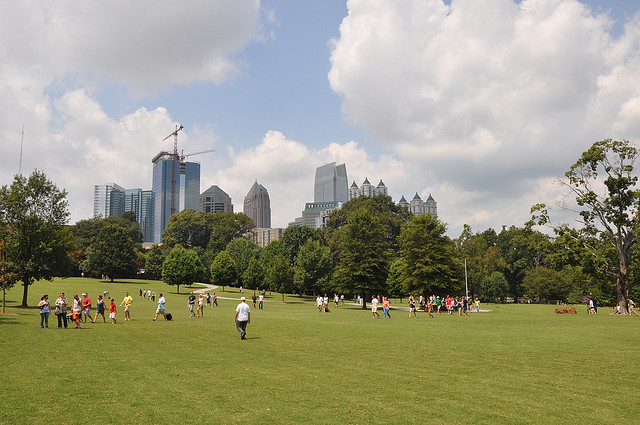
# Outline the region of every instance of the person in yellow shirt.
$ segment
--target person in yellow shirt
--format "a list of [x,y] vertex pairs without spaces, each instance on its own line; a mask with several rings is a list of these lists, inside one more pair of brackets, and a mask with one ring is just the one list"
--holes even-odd
[[125,309],[125,321],[130,320],[130,306],[133,302],[133,298],[130,296],[128,292],[126,292],[123,300],[120,305],[121,307],[124,303]]

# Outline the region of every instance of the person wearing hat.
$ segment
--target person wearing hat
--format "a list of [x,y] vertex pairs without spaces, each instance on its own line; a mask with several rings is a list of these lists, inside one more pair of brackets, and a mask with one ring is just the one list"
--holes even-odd
[[244,296],[240,298],[241,302],[237,305],[234,321],[235,321],[238,332],[240,332],[242,340],[246,339],[246,328],[250,321],[250,308],[246,301]]

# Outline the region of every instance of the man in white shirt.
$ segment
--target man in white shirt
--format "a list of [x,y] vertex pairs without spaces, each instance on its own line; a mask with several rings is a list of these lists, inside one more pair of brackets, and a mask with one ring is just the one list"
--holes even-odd
[[319,312],[322,312],[323,308],[323,299],[321,295],[318,295],[316,299],[317,309],[318,307]]
[[378,300],[376,296],[372,296],[371,306],[372,305],[371,310],[372,308],[372,318],[374,319],[377,317],[379,317],[379,315],[377,312],[378,304]]
[[241,301],[236,308],[235,321],[237,329],[240,332],[242,340],[246,339],[246,328],[248,323],[250,323],[250,308],[246,301],[245,296],[240,298]]

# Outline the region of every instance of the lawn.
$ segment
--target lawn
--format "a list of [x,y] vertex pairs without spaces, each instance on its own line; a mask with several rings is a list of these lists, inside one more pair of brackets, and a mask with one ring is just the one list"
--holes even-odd
[[[181,294],[159,282],[141,281],[106,283],[90,279],[75,278],[38,283],[29,288],[29,304],[34,306],[45,292],[54,300],[62,289],[68,296],[86,291],[94,298],[107,289],[119,304],[127,289],[134,297],[131,322],[123,322],[123,309],[118,307],[118,324],[87,324],[82,330],[58,330],[55,315],[50,317],[50,329],[39,329],[39,310],[15,308],[22,298],[22,286],[17,286],[7,293],[9,315],[0,315],[0,350],[2,373],[0,384],[0,424],[76,423],[87,422],[154,424],[190,423],[253,424],[299,423],[328,424],[342,423],[525,424],[582,423],[617,424],[639,422],[640,317],[612,317],[609,309],[601,308],[598,316],[588,316],[582,306],[577,315],[553,315],[554,305],[482,305],[492,311],[463,317],[443,315],[429,320],[423,312],[410,320],[406,311],[392,311],[392,320],[371,319],[371,313],[346,303],[326,314],[319,314],[312,300],[289,296],[283,305],[279,293],[267,298],[264,310],[253,310],[247,340],[242,342],[233,324],[236,300],[219,299],[220,308],[206,308],[204,318],[189,318],[186,303],[189,288],[181,288]],[[164,292],[174,321],[152,321],[156,304],[138,298],[138,288]],[[215,290],[222,297],[239,298],[238,289]]]

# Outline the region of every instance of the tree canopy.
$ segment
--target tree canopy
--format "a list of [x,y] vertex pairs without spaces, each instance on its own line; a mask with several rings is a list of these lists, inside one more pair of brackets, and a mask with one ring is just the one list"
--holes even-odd
[[[635,282],[630,279],[631,272],[630,265],[638,244],[636,237],[640,224],[639,210],[640,192],[637,186],[638,179],[635,164],[640,152],[626,140],[619,141],[608,139],[595,142],[566,172],[562,182],[575,199],[581,222],[580,234],[585,235],[585,242],[597,235],[600,240],[606,240],[616,253],[613,258],[602,254],[602,250],[597,246],[585,245],[607,273],[615,279],[617,304],[624,315],[629,313],[628,299],[630,290]],[[532,207],[533,219],[538,224],[552,224],[546,204],[537,204]],[[564,226],[555,226],[559,230]]]
[[178,294],[180,285],[186,285],[190,286],[199,279],[204,270],[201,262],[197,254],[191,250],[186,249],[177,244],[170,252],[163,264],[162,274],[162,278],[165,283],[172,286],[177,286]]
[[36,170],[27,178],[17,174],[10,186],[5,185],[0,188],[0,239],[5,241],[4,251],[7,261],[11,262],[18,281],[22,282],[24,288],[22,306],[27,306],[28,287],[36,281],[43,279],[50,280],[57,276],[67,276],[70,272],[73,264],[69,253],[73,251],[72,237],[68,228],[64,227],[69,217],[66,191],[58,189],[56,185],[46,178],[45,174]]
[[136,244],[131,238],[128,232],[123,228],[113,224],[106,224],[98,233],[94,238],[90,247],[88,259],[90,269],[97,275],[107,275],[112,282],[115,278],[128,277],[134,275],[137,271],[136,258]]

